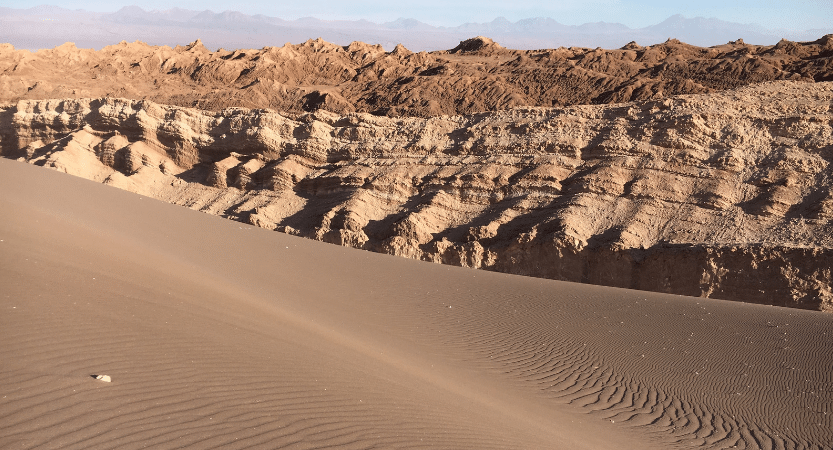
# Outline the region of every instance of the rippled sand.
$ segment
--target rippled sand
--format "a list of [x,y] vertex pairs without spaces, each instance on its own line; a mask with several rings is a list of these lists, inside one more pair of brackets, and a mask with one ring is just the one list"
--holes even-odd
[[[626,448],[830,448],[833,437],[832,316],[822,313],[598,287],[462,269],[337,247],[231,222],[63,174],[0,159],[0,338],[0,448],[216,448]],[[91,377],[100,373],[111,376],[110,384]]]

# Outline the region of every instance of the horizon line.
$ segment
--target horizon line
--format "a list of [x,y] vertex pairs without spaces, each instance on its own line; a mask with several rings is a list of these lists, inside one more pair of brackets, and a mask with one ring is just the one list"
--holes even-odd
[[577,27],[600,24],[611,25],[620,25],[632,30],[640,30],[650,28],[661,24],[677,17],[689,20],[701,19],[718,21],[727,24],[759,27],[763,30],[780,32],[784,31],[799,32],[822,30],[821,28],[792,29],[788,28],[768,28],[756,22],[734,22],[716,17],[694,16],[690,17],[680,13],[673,14],[654,24],[641,27],[633,27],[621,22],[612,22],[600,21],[575,24],[563,23],[550,16],[533,16],[521,18],[514,21],[503,16],[498,16],[488,22],[464,22],[457,25],[435,25],[413,17],[400,16],[392,20],[378,22],[367,18],[350,19],[346,18],[324,19],[312,15],[293,18],[287,18],[259,13],[252,14],[236,10],[229,9],[217,12],[210,9],[199,10],[182,8],[177,6],[167,9],[146,9],[138,5],[127,5],[112,11],[99,11],[80,8],[74,9],[65,8],[57,5],[44,3],[27,8],[4,7],[7,9],[21,11],[29,11],[44,7],[58,8],[65,11],[84,12],[99,14],[115,14],[122,10],[130,8],[137,8],[146,13],[163,13],[176,10],[198,13],[210,13],[215,15],[227,13],[236,13],[250,17],[262,17],[282,20],[290,22],[308,19],[312,19],[324,22],[359,22],[363,21],[372,23],[376,25],[384,25],[400,21],[413,20],[421,24],[440,29],[452,29],[470,25],[489,25],[501,19],[514,25],[520,22],[537,19],[546,19],[551,20],[560,25],[571,27]]

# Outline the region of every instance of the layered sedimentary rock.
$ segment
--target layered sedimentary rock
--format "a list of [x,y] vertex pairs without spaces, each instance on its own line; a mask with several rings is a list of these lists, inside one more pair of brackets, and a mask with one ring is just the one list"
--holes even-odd
[[432,117],[438,115],[467,114],[524,106],[551,107],[658,99],[677,94],[708,93],[761,82],[778,80],[833,81],[833,34],[814,41],[801,43],[785,41],[769,46],[748,45],[741,40],[710,48],[695,47],[672,39],[659,45],[641,46],[633,42],[620,49],[563,48],[542,50],[510,50],[484,37],[473,38],[448,51],[414,53],[400,45],[388,53],[380,46],[356,42],[343,47],[317,39],[300,44],[254,49],[208,51],[200,41],[174,48],[124,42],[98,50],[76,48],[73,44],[32,52],[0,44],[0,101],[59,98],[116,97],[150,100],[159,103],[216,110],[228,107],[268,108],[295,113],[323,109],[340,113],[369,112],[379,115]]
[[288,233],[337,244],[435,262],[541,277],[656,291],[825,310],[833,310],[833,183],[830,166],[833,155],[833,83],[771,82],[727,91],[611,105],[515,109],[490,113],[422,118],[391,118],[356,112],[341,114],[320,110],[295,115],[239,108],[212,111],[160,105],[147,100],[101,99],[23,100],[0,110],[0,146],[3,156],[53,168],[188,207]]

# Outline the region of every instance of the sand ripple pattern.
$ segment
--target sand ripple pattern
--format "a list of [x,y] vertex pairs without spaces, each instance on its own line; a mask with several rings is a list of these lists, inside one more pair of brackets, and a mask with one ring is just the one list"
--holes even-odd
[[[528,288],[516,292],[531,293],[531,298],[510,294],[503,298],[478,291],[471,303],[456,301],[457,305],[434,305],[424,313],[443,318],[435,323],[445,337],[444,344],[457,347],[466,360],[512,380],[521,388],[538,392],[555,402],[569,405],[620,427],[639,428],[677,448],[828,449],[833,447],[833,372],[819,369],[818,361],[829,359],[831,320],[821,315],[741,304],[738,311],[719,301],[682,298],[677,302],[667,296],[596,287],[589,299],[581,288],[567,286],[560,292],[532,294]],[[638,319],[651,316],[650,328],[627,326],[631,323],[646,325]],[[450,322],[457,324],[458,333],[451,332]],[[536,284],[532,280],[517,284]]]
[[[4,338],[14,343],[0,351],[5,367],[1,372],[0,448],[120,449],[125,448],[274,448],[297,449],[330,448],[362,449],[371,448],[523,448],[514,441],[494,435],[485,424],[462,417],[456,410],[415,400],[415,394],[405,386],[362,382],[362,377],[373,377],[352,367],[327,367],[334,363],[325,355],[313,355],[321,359],[317,365],[285,349],[286,344],[270,339],[244,341],[232,334],[253,338],[247,331],[223,330],[222,324],[212,326],[230,336],[231,345],[224,345],[213,331],[198,338],[169,329],[154,338],[152,326],[137,335],[121,333],[97,320],[82,325],[68,317],[49,319],[49,310],[66,313],[71,307],[55,296],[48,296],[41,304],[30,303],[12,324],[4,319]],[[95,381],[87,373],[91,367],[104,368],[114,375],[111,385]],[[51,330],[60,340],[43,339],[43,329]],[[102,328],[108,329],[106,335],[119,337],[102,340]],[[177,338],[173,341],[160,338],[171,333]],[[88,313],[97,302],[91,299]]]

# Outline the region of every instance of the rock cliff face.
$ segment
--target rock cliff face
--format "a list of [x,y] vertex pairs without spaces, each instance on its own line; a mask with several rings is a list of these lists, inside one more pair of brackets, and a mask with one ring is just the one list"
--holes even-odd
[[364,113],[338,114],[321,110],[295,115],[237,108],[211,111],[159,105],[146,100],[100,99],[24,100],[0,110],[0,148],[3,156],[53,168],[185,206],[267,228],[332,243],[423,260],[546,278],[813,309],[833,310],[833,188],[830,165],[833,160],[833,83],[772,82],[721,92],[611,105],[558,108],[522,108],[476,115],[423,118],[386,118]]
[[32,52],[0,44],[0,101],[59,98],[110,97],[146,99],[159,103],[216,110],[228,107],[269,108],[297,113],[322,109],[343,113],[356,111],[388,116],[432,117],[439,115],[468,114],[523,106],[556,107],[583,104],[601,104],[666,98],[677,94],[708,93],[761,82],[778,80],[833,81],[833,34],[815,41],[801,43],[782,41],[773,46],[749,45],[740,40],[709,48],[696,47],[672,39],[662,44],[645,47],[632,43],[620,49],[565,48],[527,51],[506,49],[484,37],[472,38],[447,51],[413,53],[401,46],[387,53],[380,46],[355,42],[345,47],[318,40],[257,50],[209,51],[199,41],[174,48],[123,42],[98,51],[76,48],[73,44]]

